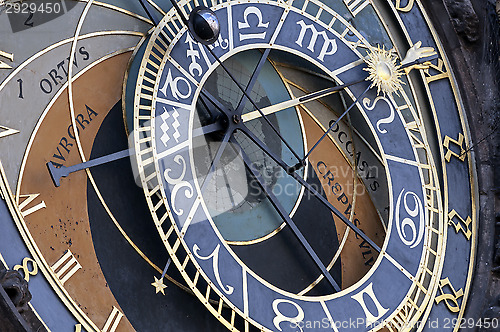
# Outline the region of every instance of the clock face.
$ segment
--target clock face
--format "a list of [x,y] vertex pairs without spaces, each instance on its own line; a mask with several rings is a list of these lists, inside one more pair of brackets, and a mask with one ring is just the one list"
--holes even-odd
[[182,2],[178,13],[167,1],[94,3],[65,1],[64,14],[33,19],[33,26],[19,24],[23,12],[0,15],[0,24],[6,28],[0,43],[0,109],[13,111],[0,113],[3,216],[4,244],[0,249],[3,265],[22,271],[34,296],[31,304],[49,329],[100,331],[169,330],[197,331],[201,330],[332,331],[459,329],[456,323],[464,314],[474,261],[476,222],[474,165],[467,150],[469,134],[451,69],[419,1],[255,1],[227,1],[208,4],[218,20],[220,33],[212,44],[203,45],[182,20],[199,2]]

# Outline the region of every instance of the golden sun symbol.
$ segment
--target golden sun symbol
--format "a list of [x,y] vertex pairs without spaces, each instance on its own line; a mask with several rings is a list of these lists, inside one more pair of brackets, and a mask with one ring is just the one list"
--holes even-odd
[[379,46],[368,54],[368,58],[364,58],[369,68],[363,68],[370,73],[370,76],[365,80],[372,81],[372,85],[370,87],[377,86],[377,94],[381,91],[385,94],[391,94],[394,92],[399,95],[398,91],[404,83],[400,79],[402,73],[400,69],[401,65],[397,65],[396,60],[396,56],[390,51],[385,50],[385,47],[381,48]]

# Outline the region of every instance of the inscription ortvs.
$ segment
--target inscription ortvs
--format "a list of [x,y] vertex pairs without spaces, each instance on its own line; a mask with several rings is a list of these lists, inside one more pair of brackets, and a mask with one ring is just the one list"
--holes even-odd
[[[47,74],[47,76],[41,79],[39,85],[41,90],[46,94],[51,94],[58,85],[66,82],[68,78],[68,65],[71,57],[69,57],[57,63]],[[77,53],[75,53],[73,64],[78,69],[78,58],[83,61],[87,61],[91,58],[89,52],[85,50],[83,46],[79,48]]]

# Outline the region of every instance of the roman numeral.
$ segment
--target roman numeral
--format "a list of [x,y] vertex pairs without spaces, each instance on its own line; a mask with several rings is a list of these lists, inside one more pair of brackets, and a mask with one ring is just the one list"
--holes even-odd
[[14,134],[19,133],[20,131],[15,129],[9,128],[5,126],[0,125],[0,138],[6,137],[11,135]]
[[343,0],[343,1],[354,18],[362,9],[363,9],[368,5],[370,4],[370,1],[368,0]]
[[55,263],[51,267],[53,271],[61,282],[63,284],[70,278],[80,269],[83,268],[73,255],[69,249],[68,249],[62,257]]
[[[360,304],[363,310],[366,317],[366,327],[373,323],[378,321],[383,315],[389,311],[389,309],[384,308],[376,297],[373,290],[373,283],[371,283],[356,295],[350,296]],[[375,305],[376,312],[373,313],[367,306],[364,298],[366,294],[372,300]],[[369,307],[373,309],[373,305]]]
[[[14,60],[14,55],[10,53],[6,52],[0,50],[0,57],[3,57],[9,59],[12,63]],[[0,69],[11,69],[12,67],[4,62],[0,60]]]
[[29,208],[25,209],[28,205],[36,199],[40,194],[28,194],[26,195],[22,195],[18,196],[21,198],[25,198],[18,206],[21,213],[22,217],[25,217],[43,208],[46,208],[46,204],[43,200],[39,203]]
[[102,332],[112,332],[116,331],[117,327],[120,322],[121,318],[123,317],[123,313],[121,313],[114,305],[112,311],[110,314],[102,330]]

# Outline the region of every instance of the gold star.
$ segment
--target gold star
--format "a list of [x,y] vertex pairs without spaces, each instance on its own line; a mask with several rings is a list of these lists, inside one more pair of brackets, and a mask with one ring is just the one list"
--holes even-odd
[[158,279],[155,277],[154,276],[155,282],[151,283],[151,285],[155,287],[156,293],[156,294],[160,292],[165,296],[164,289],[168,287],[163,283],[163,278]]

